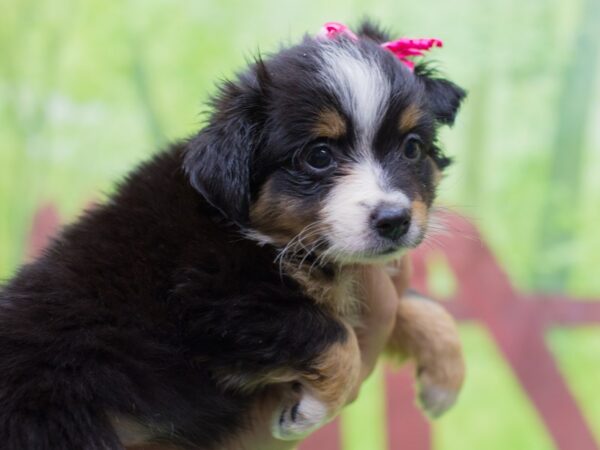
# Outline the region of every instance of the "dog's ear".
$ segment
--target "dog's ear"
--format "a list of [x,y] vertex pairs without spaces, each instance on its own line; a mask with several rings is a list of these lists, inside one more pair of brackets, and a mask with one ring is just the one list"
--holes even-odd
[[415,73],[424,83],[426,99],[428,105],[437,121],[441,124],[446,125],[453,125],[460,106],[463,100],[466,96],[466,91],[455,84],[445,79],[437,77],[428,71],[419,71],[418,66]]
[[213,109],[208,125],[188,142],[184,164],[184,168],[193,187],[213,206],[222,212],[227,219],[239,224],[244,224],[248,219],[251,188],[251,168],[253,157],[260,140],[264,114],[265,90],[268,83],[268,75],[264,63],[259,59],[247,72],[238,77],[237,82],[227,81],[220,86],[218,93],[211,102]]
[[360,37],[365,37],[374,41],[380,44],[391,40],[389,32],[383,28],[382,28],[380,24],[373,20],[369,18],[363,18],[358,27],[357,28],[357,32],[356,34]]

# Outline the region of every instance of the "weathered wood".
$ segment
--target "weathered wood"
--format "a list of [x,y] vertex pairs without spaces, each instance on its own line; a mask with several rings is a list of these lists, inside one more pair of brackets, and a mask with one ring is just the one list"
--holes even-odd
[[26,251],[25,260],[30,261],[38,257],[48,243],[51,238],[57,231],[60,223],[60,219],[57,209],[54,205],[49,203],[38,208],[34,215],[26,244]]
[[415,402],[416,396],[412,371],[412,367],[406,367],[400,373],[395,373],[391,370],[387,369],[385,380],[387,405],[386,406],[389,450],[429,450],[432,444],[430,426]]
[[340,423],[339,419],[337,419],[316,432],[312,435],[300,445],[298,450],[340,450],[342,447],[340,433]]

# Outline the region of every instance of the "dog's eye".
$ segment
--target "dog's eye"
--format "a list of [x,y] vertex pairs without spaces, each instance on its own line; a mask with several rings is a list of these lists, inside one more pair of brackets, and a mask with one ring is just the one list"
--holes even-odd
[[402,156],[407,160],[412,161],[416,161],[420,159],[423,152],[422,148],[423,146],[421,139],[417,136],[413,134],[408,136],[405,140],[402,149]]
[[310,148],[306,155],[305,161],[311,168],[320,171],[327,169],[333,165],[334,161],[331,151],[328,145],[324,143],[317,143]]

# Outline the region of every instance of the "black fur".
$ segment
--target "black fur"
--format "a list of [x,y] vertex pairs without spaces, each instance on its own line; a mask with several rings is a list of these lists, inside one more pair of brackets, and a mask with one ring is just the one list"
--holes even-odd
[[447,125],[453,125],[460,106],[466,95],[466,91],[450,81],[442,78],[427,64],[421,64],[416,66],[415,73],[424,83],[427,94],[428,103],[437,120],[442,124]]
[[[276,248],[258,245],[241,232],[248,222],[248,210],[266,176],[280,173],[281,189],[296,192],[315,189],[310,179],[290,187],[297,151],[307,143],[309,120],[324,105],[336,105],[335,93],[326,92],[309,73],[316,71],[314,55],[318,42],[308,40],[252,67],[234,83],[226,83],[217,97],[209,124],[198,135],[163,152],[131,173],[107,203],[89,212],[62,233],[35,263],[22,267],[0,293],[0,448],[8,450],[114,450],[122,448],[110,421],[116,414],[133,418],[149,430],[156,441],[172,442],[186,448],[212,449],[247,425],[247,413],[261,390],[246,392],[222,384],[224,374],[253,378],[283,367],[310,373],[317,357],[331,344],[345,339],[345,332],[338,320],[302,293],[296,283],[281,273],[275,262]],[[398,109],[412,92],[428,92],[435,121],[451,123],[463,92],[447,82],[414,76],[398,96]],[[434,124],[427,116],[422,127],[433,142]],[[395,61],[383,54],[389,75],[394,77]],[[370,25],[363,28],[364,35],[379,37]],[[386,136],[379,137],[383,145],[393,145]]]
[[359,23],[356,34],[360,37],[365,37],[370,39],[380,44],[388,41],[392,40],[391,35],[388,30],[383,29],[380,24],[376,22],[369,18],[365,18]]
[[157,432],[157,439],[168,439],[182,445],[192,443],[209,449],[244,425],[244,414],[254,397],[220,387],[215,373],[241,373],[251,376],[278,367],[293,367],[308,372],[314,359],[330,343],[344,338],[342,327],[287,280],[282,281],[273,264],[273,249],[262,248],[241,237],[237,228],[219,223],[218,214],[193,190],[182,169],[184,145],[176,146],[133,172],[108,204],[86,214],[80,221],[67,229],[35,264],[25,266],[1,293],[0,329],[0,447],[7,450],[46,449],[71,450],[121,448],[108,422],[107,413],[130,415]]
[[250,199],[250,179],[251,159],[260,143],[261,131],[265,117],[265,104],[267,92],[264,87],[269,78],[263,62],[259,59],[252,68],[241,76],[237,83],[225,82],[220,88],[219,95],[215,97],[212,103],[214,112],[207,127],[190,141],[184,167],[189,174],[192,185],[214,206],[220,210],[231,220],[240,224],[246,224]]

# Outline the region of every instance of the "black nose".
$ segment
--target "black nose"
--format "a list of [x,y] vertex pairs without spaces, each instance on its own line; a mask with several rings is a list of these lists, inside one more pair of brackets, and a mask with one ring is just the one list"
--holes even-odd
[[372,225],[377,232],[382,237],[387,238],[392,240],[396,240],[406,234],[411,224],[411,214],[409,208],[388,207],[380,207],[372,214]]

